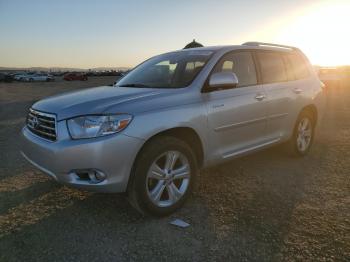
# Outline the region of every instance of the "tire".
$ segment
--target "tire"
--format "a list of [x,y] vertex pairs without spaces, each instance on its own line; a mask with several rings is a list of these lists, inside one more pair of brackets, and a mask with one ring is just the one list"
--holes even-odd
[[29,82],[33,82],[34,81],[32,77],[31,79],[30,77]]
[[[129,201],[140,213],[155,216],[165,216],[171,214],[181,207],[192,192],[193,187],[198,170],[196,158],[192,150],[186,143],[179,139],[172,137],[163,136],[155,138],[146,144],[139,154],[134,164],[128,188],[128,197]],[[174,161],[166,161],[171,159],[177,159]],[[173,170],[168,172],[167,170]]]
[[[313,114],[309,111],[302,111],[298,117],[294,127],[293,134],[291,138],[287,144],[287,148],[290,154],[297,157],[302,157],[308,154],[312,145],[314,140],[315,130],[315,120]],[[302,143],[303,139],[305,144]]]

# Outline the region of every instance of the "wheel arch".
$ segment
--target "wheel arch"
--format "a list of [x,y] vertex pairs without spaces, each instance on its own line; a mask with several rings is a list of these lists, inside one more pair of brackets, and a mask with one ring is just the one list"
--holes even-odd
[[173,127],[175,128],[170,128],[159,132],[153,135],[147,139],[141,148],[138,153],[139,154],[147,143],[149,143],[154,139],[163,136],[169,136],[177,138],[183,141],[190,146],[191,149],[193,150],[196,157],[198,166],[200,167],[203,165],[204,157],[204,150],[202,141],[200,137],[196,131],[193,128],[189,127]]
[[304,112],[310,112],[312,114],[314,123],[314,126],[316,126],[318,121],[318,112],[317,108],[314,104],[310,104],[302,108],[299,114],[299,115]]
[[154,134],[148,138],[140,148],[134,160],[127,187],[128,192],[133,178],[135,166],[140,156],[142,151],[145,147],[145,146],[151,142],[156,138],[163,136],[169,136],[174,137],[180,139],[189,145],[194,151],[195,156],[197,161],[197,164],[199,168],[203,166],[204,160],[204,150],[202,141],[200,137],[196,131],[192,128],[188,127],[173,127],[175,128],[170,128],[159,132]]

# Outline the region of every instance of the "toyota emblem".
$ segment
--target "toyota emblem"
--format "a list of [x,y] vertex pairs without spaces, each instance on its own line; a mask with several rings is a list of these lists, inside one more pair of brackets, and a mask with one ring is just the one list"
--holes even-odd
[[32,119],[32,122],[33,128],[37,128],[39,125],[39,121],[37,117],[35,115]]

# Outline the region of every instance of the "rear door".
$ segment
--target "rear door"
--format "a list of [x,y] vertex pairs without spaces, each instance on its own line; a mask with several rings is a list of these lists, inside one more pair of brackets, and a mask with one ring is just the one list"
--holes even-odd
[[256,54],[258,62],[260,66],[261,81],[268,98],[267,109],[267,126],[266,131],[269,140],[276,142],[286,135],[286,129],[285,127],[292,109],[294,97],[292,90],[293,86],[293,82],[289,81],[293,77],[283,56],[283,52],[271,51],[257,51]]
[[214,155],[219,155],[224,158],[228,158],[263,144],[266,140],[266,107],[265,94],[262,88],[258,83],[257,79],[256,68],[252,53],[248,51],[237,51],[224,55],[214,69],[212,73],[223,71],[233,71],[237,76],[239,83],[237,88],[220,90],[205,94],[206,104],[208,112],[208,122],[212,137],[211,142]]
[[314,81],[311,74],[309,65],[307,59],[299,52],[293,51],[295,52],[289,52],[285,54],[285,59],[289,65],[291,72],[293,76],[293,81],[291,81],[290,89],[290,93],[293,98],[293,102],[290,114],[288,121],[286,125],[286,132],[290,132],[294,127],[295,122],[301,110],[305,105],[310,104],[311,100],[314,96],[313,87],[318,87],[319,83]]

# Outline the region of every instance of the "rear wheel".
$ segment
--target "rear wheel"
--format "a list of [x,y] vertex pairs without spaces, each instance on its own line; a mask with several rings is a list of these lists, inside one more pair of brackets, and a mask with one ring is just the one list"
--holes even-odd
[[302,156],[306,155],[309,151],[312,145],[314,137],[314,127],[315,129],[314,123],[315,123],[314,119],[313,114],[308,111],[303,111],[299,116],[295,125],[293,135],[289,142],[289,148],[292,155],[298,156]]
[[135,164],[128,191],[128,196],[132,205],[142,213],[151,215],[162,216],[170,214],[182,206],[191,192],[197,171],[197,165],[195,157],[188,145],[181,140],[173,137],[160,137],[149,142],[141,152]]

